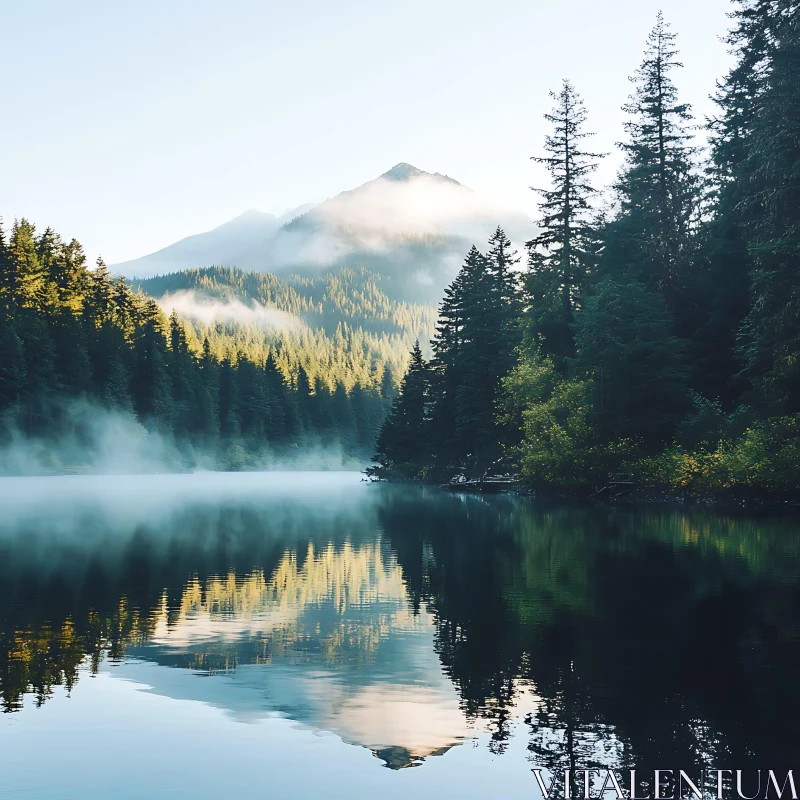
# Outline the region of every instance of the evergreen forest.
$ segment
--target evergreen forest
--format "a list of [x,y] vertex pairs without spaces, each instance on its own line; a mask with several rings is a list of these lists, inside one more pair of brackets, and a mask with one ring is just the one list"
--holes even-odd
[[101,259],[90,268],[81,245],[21,218],[0,235],[0,434],[5,472],[26,471],[9,453],[27,450],[45,472],[90,468],[94,450],[116,446],[97,426],[120,420],[171,469],[250,469],[281,465],[364,466],[373,478],[445,482],[457,476],[514,475],[531,487],[591,494],[615,476],[699,496],[722,494],[794,497],[800,486],[800,8],[795,0],[736,0],[727,40],[734,64],[716,85],[714,117],[698,121],[674,82],[681,64],[676,35],[661,14],[648,36],[620,133],[622,163],[612,187],[596,186],[593,177],[603,155],[591,146],[591,121],[577,88],[567,79],[550,95],[549,132],[534,158],[550,179],[538,192],[539,216],[521,255],[499,225],[487,243],[471,247],[437,310],[398,299],[390,275],[354,264],[311,275],[282,277],[211,266],[132,282],[111,273]]
[[552,109],[546,116],[550,132],[535,159],[549,174],[549,185],[540,191],[536,233],[519,257],[500,227],[482,251],[472,248],[442,301],[430,359],[416,345],[399,393],[382,428],[370,473],[378,478],[445,481],[457,475],[515,474],[532,487],[590,494],[616,476],[693,495],[796,497],[800,484],[800,6],[796,0],[737,0],[727,41],[734,65],[716,84],[714,117],[697,121],[674,82],[680,63],[676,35],[661,14],[647,39],[643,59],[631,78],[633,88],[620,137],[621,167],[612,187],[596,187],[592,177],[603,155],[592,150],[590,119],[576,87],[566,79],[552,95]]
[[[15,222],[7,238],[0,228],[0,436],[5,446],[2,471],[53,471],[93,469],[100,450],[121,450],[133,444],[164,468],[248,469],[275,466],[360,466],[367,461],[404,369],[408,349],[414,340],[432,329],[436,310],[388,300],[373,273],[345,271],[318,279],[297,279],[296,286],[269,275],[244,274],[232,269],[212,268],[152,279],[134,287],[121,276],[113,276],[101,260],[90,270],[80,243],[64,240],[49,228],[40,233],[24,218]],[[147,289],[158,296],[200,291],[203,299],[191,301],[202,313],[203,303],[221,302],[236,313],[231,319],[182,318],[175,310],[168,316]],[[278,315],[278,324],[267,315],[265,303]],[[244,309],[246,321],[236,321]]]

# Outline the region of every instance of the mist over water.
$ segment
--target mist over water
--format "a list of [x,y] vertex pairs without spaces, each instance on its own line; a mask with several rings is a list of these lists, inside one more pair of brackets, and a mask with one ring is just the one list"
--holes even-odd
[[[84,797],[87,773],[114,783],[115,797],[236,795],[263,784],[272,796],[539,796],[531,768],[562,769],[572,763],[618,769],[790,767],[798,734],[800,643],[800,534],[793,519],[730,517],[701,510],[637,510],[549,507],[509,496],[469,497],[421,487],[365,484],[356,472],[12,477],[0,480],[0,697],[0,751],[7,760],[0,797]],[[131,756],[153,768],[130,773]]]
[[109,408],[87,400],[72,399],[54,402],[51,408],[52,419],[59,421],[50,435],[30,437],[17,426],[0,426],[4,442],[0,447],[0,477],[47,476],[78,474],[101,476],[184,473],[226,470],[360,470],[368,460],[345,452],[336,439],[321,440],[313,436],[305,436],[302,446],[271,448],[268,443],[247,451],[239,445],[212,440],[204,444],[194,444],[140,423],[130,410]]
[[[225,473],[206,471],[183,474],[11,477],[0,479],[0,505],[5,509],[0,525],[1,534],[14,538],[21,520],[36,526],[43,532],[51,533],[59,529],[70,531],[82,539],[86,547],[93,547],[93,537],[107,530],[96,525],[85,526],[87,514],[115,527],[115,541],[121,545],[144,524],[162,524],[175,515],[219,509],[221,504],[234,504],[239,508],[256,512],[268,509],[274,522],[277,509],[298,504],[306,507],[306,514],[333,512],[339,507],[357,507],[364,512],[369,506],[359,472],[255,472]],[[174,526],[165,526],[167,539],[176,533]]]

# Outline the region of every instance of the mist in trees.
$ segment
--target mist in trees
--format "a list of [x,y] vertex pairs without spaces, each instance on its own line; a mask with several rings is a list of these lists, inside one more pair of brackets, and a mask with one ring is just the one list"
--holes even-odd
[[614,183],[603,191],[592,182],[601,154],[591,147],[592,125],[577,88],[567,79],[551,94],[550,131],[533,160],[543,166],[549,185],[536,187],[540,209],[535,232],[520,258],[500,225],[487,243],[471,247],[437,310],[391,299],[380,274],[355,265],[314,277],[283,279],[214,266],[153,278],[133,287],[99,262],[90,269],[80,244],[21,219],[0,235],[0,433],[4,444],[37,450],[49,470],[71,468],[52,443],[69,440],[71,452],[101,448],[97,419],[127,420],[143,448],[170,451],[172,467],[255,468],[322,451],[339,454],[338,463],[362,464],[374,453],[373,477],[446,481],[455,476],[513,473],[531,485],[592,491],[617,470],[635,474],[638,481],[705,495],[722,492],[794,495],[800,483],[800,132],[800,18],[796,0],[738,0],[727,39],[734,65],[715,87],[715,118],[697,121],[676,87],[681,61],[676,35],[659,13],[635,70],[618,147],[623,160]]
[[237,469],[286,464],[325,466],[359,465],[369,457],[382,419],[396,392],[391,364],[376,357],[345,383],[343,370],[329,369],[322,380],[315,360],[327,342],[332,361],[348,359],[345,337],[317,335],[315,349],[297,342],[249,342],[217,327],[200,341],[197,330],[173,312],[168,319],[152,297],[134,291],[122,277],[112,277],[102,259],[90,270],[79,242],[66,242],[49,227],[39,234],[31,223],[24,219],[15,221],[7,238],[0,228],[0,438],[5,472],[75,469],[215,468]]

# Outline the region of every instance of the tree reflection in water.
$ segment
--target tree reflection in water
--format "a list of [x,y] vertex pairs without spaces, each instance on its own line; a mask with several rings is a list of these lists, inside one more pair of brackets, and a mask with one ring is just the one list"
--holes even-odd
[[453,496],[422,488],[376,486],[333,506],[295,498],[185,503],[161,515],[76,512],[69,525],[44,515],[4,523],[0,544],[0,686],[4,711],[18,711],[28,695],[40,706],[59,685],[70,691],[83,671],[97,672],[108,659],[132,669],[140,662],[236,678],[259,698],[259,710],[276,711],[370,748],[391,768],[415,765],[486,728],[490,750],[503,755],[511,736],[527,736],[530,765],[552,770],[619,767],[650,775],[655,768],[792,766],[793,744],[800,740],[796,676],[800,662],[800,535],[793,520],[733,517],[702,510],[628,510],[544,507],[528,500]]

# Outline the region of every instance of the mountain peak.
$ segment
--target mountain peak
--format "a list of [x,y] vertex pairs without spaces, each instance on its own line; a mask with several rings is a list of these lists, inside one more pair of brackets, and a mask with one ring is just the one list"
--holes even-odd
[[405,162],[400,162],[379,177],[382,179],[403,182],[421,176],[433,177],[460,186],[459,182],[447,176],[440,173],[429,173],[419,169],[412,165]]
[[428,174],[412,165],[404,162],[400,162],[393,167],[388,171],[381,175],[382,178],[390,180],[404,181],[417,176]]

